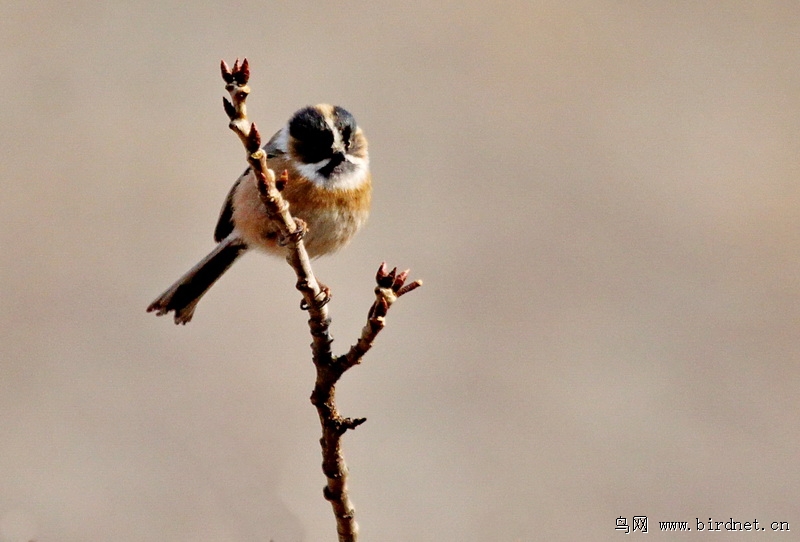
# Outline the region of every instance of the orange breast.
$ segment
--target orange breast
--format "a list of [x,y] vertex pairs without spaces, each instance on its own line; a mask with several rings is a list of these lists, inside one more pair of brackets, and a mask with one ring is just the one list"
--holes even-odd
[[[367,220],[371,198],[371,179],[369,174],[357,189],[329,189],[302,178],[290,168],[288,181],[282,193],[289,204],[292,215],[306,222],[308,229],[304,242],[310,256],[315,257],[333,252],[346,245]],[[233,199],[233,219],[236,229],[248,245],[283,255],[283,248],[277,245],[276,231],[267,218],[266,213],[251,174],[239,184]],[[270,166],[279,176],[285,163],[270,162]]]

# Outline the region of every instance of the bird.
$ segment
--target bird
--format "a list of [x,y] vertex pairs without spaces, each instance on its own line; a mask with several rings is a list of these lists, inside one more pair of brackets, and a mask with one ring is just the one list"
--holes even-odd
[[[291,214],[305,223],[304,245],[311,259],[333,253],[346,245],[366,222],[369,215],[372,188],[367,139],[351,113],[339,106],[318,104],[297,110],[289,120],[264,146],[269,169],[284,174],[283,198],[288,202]],[[269,218],[260,197],[253,170],[249,167],[235,182],[224,203],[214,233],[214,240],[218,243],[212,251],[168,288],[148,306],[147,311],[160,316],[173,312],[175,324],[185,324],[192,320],[198,302],[211,286],[245,253],[252,249],[279,256],[287,256],[287,249],[281,241],[279,231]]]

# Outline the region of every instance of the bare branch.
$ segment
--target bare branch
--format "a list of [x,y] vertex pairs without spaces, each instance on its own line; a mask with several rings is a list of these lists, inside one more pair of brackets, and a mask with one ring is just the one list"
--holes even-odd
[[405,285],[410,269],[399,273],[395,267],[390,272],[384,261],[379,268],[376,277],[377,285],[375,289],[376,298],[368,313],[367,323],[362,330],[362,334],[357,341],[344,356],[337,357],[337,365],[343,366],[343,372],[354,365],[360,364],[363,357],[371,348],[377,335],[385,326],[385,318],[391,305],[401,296],[421,286],[423,281],[417,280]]

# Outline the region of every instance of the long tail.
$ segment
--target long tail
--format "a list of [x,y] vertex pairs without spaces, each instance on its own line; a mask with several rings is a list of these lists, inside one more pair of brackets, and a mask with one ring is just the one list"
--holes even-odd
[[191,320],[196,306],[203,295],[236,260],[247,249],[247,245],[239,238],[235,236],[229,236],[218,244],[213,251],[186,273],[148,306],[147,312],[156,312],[157,316],[165,315],[170,311],[174,311],[174,320],[176,324],[185,324]]

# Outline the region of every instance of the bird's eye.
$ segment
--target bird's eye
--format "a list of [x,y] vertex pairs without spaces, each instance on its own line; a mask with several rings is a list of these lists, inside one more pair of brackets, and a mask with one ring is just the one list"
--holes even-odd
[[349,150],[351,143],[352,130],[350,126],[345,126],[342,132],[342,136],[345,146],[345,150]]
[[349,149],[352,143],[352,138],[356,130],[356,122],[353,116],[348,111],[341,107],[337,106],[334,109],[334,125],[340,130],[346,149]]

